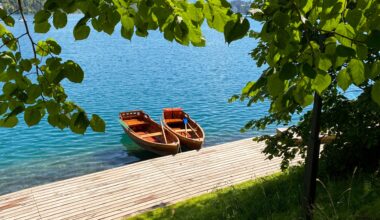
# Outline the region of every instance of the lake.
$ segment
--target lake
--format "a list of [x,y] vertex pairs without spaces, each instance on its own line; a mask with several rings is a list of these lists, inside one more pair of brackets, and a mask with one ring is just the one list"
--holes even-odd
[[[246,39],[227,45],[222,34],[208,28],[203,27],[208,46],[203,48],[187,47],[166,41],[160,32],[151,32],[147,38],[133,37],[132,42],[121,38],[119,29],[111,36],[93,31],[87,41],[75,41],[72,34],[72,29],[80,17],[75,15],[69,18],[68,26],[64,29],[50,31],[47,36],[35,35],[36,39],[52,37],[63,47],[62,56],[66,59],[72,59],[79,63],[85,72],[85,81],[81,84],[64,83],[69,98],[91,113],[99,114],[107,123],[106,133],[87,132],[84,136],[73,134],[68,130],[61,131],[52,127],[44,120],[37,126],[28,128],[20,116],[20,123],[13,129],[0,128],[0,195],[36,185],[107,169],[155,157],[156,156],[139,148],[124,133],[118,122],[118,112],[123,111],[141,109],[150,114],[153,119],[158,121],[163,107],[182,107],[204,128],[206,135],[205,147],[261,134],[256,132],[240,133],[240,129],[249,119],[262,117],[267,110],[268,104],[261,104],[248,108],[242,103],[229,104],[227,101],[230,96],[239,92],[247,81],[257,79],[262,70],[258,69],[248,53],[257,45],[253,39]],[[30,45],[25,36],[21,41],[21,49],[25,56],[31,56]],[[21,35],[24,30],[21,22],[16,22],[13,32]],[[29,23],[32,27],[32,17],[28,17]],[[273,132],[273,128],[266,131]]]
[[[124,133],[118,122],[118,113],[122,111],[141,109],[150,114],[153,119],[159,121],[163,107],[181,107],[204,128],[206,135],[205,147],[262,134],[274,132],[274,125],[263,132],[253,131],[241,134],[240,129],[248,120],[263,117],[266,113],[270,103],[261,103],[248,108],[244,103],[227,103],[228,98],[240,91],[248,81],[257,79],[263,70],[257,68],[249,53],[256,45],[255,40],[248,38],[227,45],[222,34],[210,29],[206,25],[203,29],[208,45],[203,48],[187,47],[166,41],[160,32],[151,32],[147,38],[133,37],[132,42],[121,38],[118,29],[113,36],[92,31],[88,40],[75,42],[72,32],[73,27],[80,18],[77,14],[69,18],[68,26],[64,29],[50,31],[47,36],[35,35],[36,39],[52,37],[63,47],[62,56],[66,59],[72,59],[79,63],[85,72],[85,78],[82,84],[63,83],[70,98],[89,112],[99,114],[107,123],[106,133],[88,132],[84,135],[76,135],[67,130],[62,131],[51,127],[44,119],[38,126],[27,128],[21,116],[19,125],[11,129],[0,128],[0,195],[37,185],[107,169],[151,158],[156,156],[139,148]],[[23,56],[31,57],[31,47],[25,36],[21,41]],[[24,30],[21,22],[16,21],[14,32],[21,36]],[[28,20],[31,27],[33,18],[29,16]],[[255,24],[253,29],[260,29],[259,25]]]

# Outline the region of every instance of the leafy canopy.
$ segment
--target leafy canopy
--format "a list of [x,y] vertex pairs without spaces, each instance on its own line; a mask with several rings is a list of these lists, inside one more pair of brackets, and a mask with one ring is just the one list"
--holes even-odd
[[[251,6],[250,10],[251,18],[263,24],[260,32],[251,31],[250,36],[258,40],[258,46],[252,50],[251,57],[256,60],[258,67],[263,65],[267,67],[256,81],[248,82],[239,95],[234,95],[229,101],[242,100],[248,100],[248,105],[266,100],[270,100],[269,114],[261,119],[249,121],[245,126],[243,131],[253,128],[264,129],[267,125],[275,123],[288,124],[295,113],[300,115],[305,108],[313,103],[313,94],[318,93],[323,99],[323,108],[322,117],[347,113],[339,110],[333,101],[335,97],[341,97],[342,91],[346,91],[349,87],[359,90],[359,97],[369,97],[349,105],[353,112],[350,118],[358,119],[364,115],[370,117],[363,126],[364,130],[379,131],[379,125],[374,116],[379,111],[380,101],[380,0],[257,0]],[[266,140],[268,145],[264,151],[269,157],[278,156],[283,158],[283,168],[287,167],[289,163],[288,159],[292,159],[298,153],[305,154],[306,141],[310,134],[310,111],[300,119],[300,123],[284,135],[288,138],[264,136],[257,140]],[[348,131],[358,129],[353,123],[331,117],[330,122],[322,121],[322,130],[326,133],[334,131],[337,136],[337,144],[331,144],[342,149],[347,146],[356,144],[358,136],[352,136]],[[300,145],[293,140],[294,135],[300,135],[305,141]],[[367,142],[359,137],[363,144],[359,147],[369,147]],[[349,99],[344,101],[350,103]]]
[[321,95],[327,90],[339,88],[344,91],[351,86],[357,87],[363,91],[367,88],[372,91],[372,100],[380,105],[380,63],[379,58],[380,40],[380,0],[314,0],[310,1],[302,0],[259,0],[251,5],[251,18],[263,24],[260,32],[251,31],[250,35],[258,40],[258,45],[251,53],[253,59],[257,61],[258,66],[266,65],[267,67],[257,81],[248,83],[243,89],[241,94],[233,96],[229,101],[249,99],[248,105],[265,100],[271,100],[271,105],[269,110],[270,116],[259,120],[250,121],[246,126],[246,130],[252,127],[264,128],[269,124],[275,122],[290,122],[293,113],[301,113],[304,108],[312,103],[314,91]]
[[[76,40],[85,40],[93,31],[104,32],[110,35],[115,31],[117,24],[121,23],[120,33],[122,37],[131,40],[133,36],[146,37],[150,30],[159,30],[167,41],[174,41],[183,45],[204,46],[206,41],[202,35],[201,26],[204,21],[212,28],[224,33],[228,43],[241,38],[246,34],[249,28],[249,22],[239,14],[235,14],[231,11],[229,3],[224,0],[199,0],[194,3],[190,3],[184,0],[47,0],[41,9],[34,16],[33,27],[29,27],[25,21],[25,33],[17,37],[6,28],[13,26],[15,22],[12,16],[4,10],[0,10],[0,35],[4,44],[0,47],[8,49],[0,52],[0,85],[2,89],[0,96],[0,127],[13,127],[17,125],[20,115],[24,114],[24,120],[28,126],[36,125],[46,114],[49,124],[60,129],[70,128],[73,132],[83,134],[89,126],[96,132],[101,132],[105,130],[105,123],[98,115],[94,114],[90,118],[82,108],[69,100],[62,85],[62,81],[67,80],[73,83],[81,83],[84,78],[84,71],[74,60],[64,60],[59,56],[63,48],[53,39],[49,38],[35,43],[30,34],[33,28],[35,32],[47,34],[51,28],[66,28],[68,14],[81,12],[82,16],[73,29],[73,35]],[[33,57],[26,57],[19,51],[18,40],[23,37],[29,37],[34,53]],[[23,13],[23,1],[19,0],[17,12]]]

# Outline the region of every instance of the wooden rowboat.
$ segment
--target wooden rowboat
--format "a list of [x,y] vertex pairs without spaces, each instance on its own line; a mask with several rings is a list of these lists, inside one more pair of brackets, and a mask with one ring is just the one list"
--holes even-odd
[[178,137],[166,128],[161,126],[154,121],[145,113],[142,111],[138,110],[136,111],[122,112],[119,114],[120,122],[124,130],[129,137],[141,147],[147,150],[155,153],[161,155],[165,155],[176,154],[179,150],[180,143]]
[[180,108],[164,108],[163,111],[163,118],[164,126],[176,134],[180,141],[181,145],[186,147],[190,149],[195,149],[197,150],[201,148],[204,141],[205,135],[203,129],[186,113]]

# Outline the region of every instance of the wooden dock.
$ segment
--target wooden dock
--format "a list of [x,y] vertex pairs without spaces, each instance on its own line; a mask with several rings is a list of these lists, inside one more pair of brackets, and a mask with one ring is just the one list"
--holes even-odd
[[146,211],[154,208],[163,206],[234,184],[260,177],[279,171],[280,159],[267,160],[261,152],[264,147],[263,143],[254,142],[250,139],[237,141],[206,148],[199,151],[192,151],[170,156],[161,157],[91,174],[39,186],[0,196],[0,220],[25,219],[55,219],[117,219]]

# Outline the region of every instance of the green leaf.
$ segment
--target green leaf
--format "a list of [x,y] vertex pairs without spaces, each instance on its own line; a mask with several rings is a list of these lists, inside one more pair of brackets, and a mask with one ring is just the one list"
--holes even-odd
[[54,39],[50,38],[46,40],[47,46],[48,44],[49,51],[53,53],[54,54],[59,55],[61,52],[61,48],[60,46]]
[[70,119],[64,114],[61,115],[57,114],[49,114],[48,119],[48,123],[54,127],[57,127],[62,130],[63,129],[67,127],[70,123]]
[[32,63],[29,61],[31,60],[23,59],[20,61],[20,66],[22,67],[24,71],[28,72],[30,71],[32,67]]
[[0,127],[2,127],[11,128],[16,126],[18,122],[18,118],[16,116],[12,116],[10,117],[5,119],[1,119],[0,122]]
[[279,77],[282,80],[287,80],[291,79],[296,76],[297,72],[297,68],[294,64],[290,63],[285,63],[287,64],[283,65],[282,69],[280,70]]
[[89,36],[90,32],[90,27],[86,25],[82,25],[80,24],[81,25],[76,25],[74,28],[74,36],[75,40],[81,40],[85,39]]
[[132,37],[134,32],[134,23],[133,18],[132,18],[128,16],[122,16],[121,21],[122,25],[121,32],[122,37],[126,38],[127,39],[131,40]]
[[313,7],[313,2],[315,1],[311,1],[311,0],[309,1],[300,1],[301,4],[303,4],[301,7],[303,13],[305,13],[305,14],[309,12]]
[[93,131],[98,132],[104,132],[105,130],[105,122],[98,116],[99,115],[93,114],[91,119],[90,121],[90,125]]
[[248,94],[252,89],[252,88],[255,84],[255,82],[253,81],[249,81],[251,82],[248,82],[244,88],[243,88],[241,92],[243,96],[244,95],[248,95]]
[[328,31],[332,31],[337,28],[337,25],[338,27],[340,21],[339,17],[334,17],[329,19],[327,18],[323,19],[321,23],[322,25],[322,29]]
[[17,43],[18,41],[13,35],[12,33],[4,33],[2,36],[2,40],[3,44],[7,46],[10,49],[14,51],[16,51],[18,47]]
[[70,60],[66,62],[65,62],[63,66],[65,68],[63,69],[67,78],[72,82],[76,83],[80,83],[82,82],[84,77],[84,73],[80,66],[74,62]]
[[59,29],[65,27],[67,23],[67,17],[66,13],[60,11],[56,11],[53,15],[53,24],[56,29]]
[[43,23],[47,22],[51,15],[51,13],[45,10],[41,10],[37,12],[34,16],[34,23]]
[[375,62],[377,63],[366,63],[366,67],[365,69],[366,73],[366,77],[371,79],[375,79],[376,77],[380,75],[380,61]]
[[380,50],[380,30],[372,30],[368,37],[368,44],[367,42],[368,47],[373,48],[377,50]]
[[320,94],[322,94],[323,91],[328,88],[328,87],[331,83],[331,76],[327,73],[323,72],[319,72],[316,77],[316,78],[312,80],[312,88]]
[[49,22],[44,22],[42,23],[35,23],[34,25],[34,29],[36,33],[47,33],[50,29],[51,26]]
[[203,10],[205,17],[209,26],[220,32],[223,32],[224,29],[226,24],[231,18],[232,17],[228,16],[228,9],[226,8],[215,7],[213,4],[206,4]]
[[306,76],[312,79],[314,79],[316,77],[317,73],[308,63],[303,63],[302,66],[302,73]]
[[74,113],[71,119],[70,124],[70,129],[74,132],[78,134],[84,134],[90,122],[89,121],[85,113],[83,112],[77,112],[79,113]]
[[281,94],[284,90],[285,86],[284,81],[279,78],[279,74],[274,74],[270,76],[268,80],[267,85],[268,92],[271,96],[275,97]]
[[8,108],[8,103],[4,102],[0,102],[0,115],[4,114],[6,112]]
[[231,42],[242,38],[246,35],[248,31],[250,26],[248,21],[246,18],[242,19],[239,18],[235,21],[232,20],[228,22],[227,23],[224,28],[224,33],[225,39],[227,43],[231,43]]
[[280,11],[278,11],[274,14],[273,19],[274,23],[278,25],[278,26],[282,28],[286,27],[289,23],[290,17],[289,19],[289,15]]
[[379,105],[380,105],[380,80],[376,81],[371,90],[371,95],[373,100]]
[[39,123],[42,117],[41,111],[33,107],[29,107],[25,109],[24,115],[24,119],[26,123],[29,127],[35,125]]
[[336,34],[335,36],[342,45],[349,47],[351,47],[352,43],[353,42],[349,39],[353,39],[355,36],[355,31],[349,24],[341,23],[337,26],[335,32],[339,34]]
[[37,44],[36,49],[36,53],[41,56],[47,56],[49,53],[50,52],[49,47],[47,43],[48,42],[43,41],[39,41]]
[[350,75],[347,73],[347,69],[343,69],[338,73],[337,78],[337,82],[338,86],[344,90],[345,92],[351,84],[352,82]]
[[336,48],[336,55],[342,57],[351,57],[355,56],[356,53],[355,50],[350,47],[345,46],[341,45],[338,45]]
[[365,70],[363,62],[360,60],[355,59],[351,59],[347,67],[347,72],[351,77],[353,82],[357,85],[359,85],[363,83],[366,79],[365,74]]
[[36,99],[37,98],[42,94],[42,91],[40,86],[36,84],[31,84],[33,85],[30,85],[26,91],[28,96],[28,101],[34,102]]
[[277,47],[281,49],[285,49],[287,47],[289,40],[290,37],[288,33],[285,29],[281,28],[276,32],[274,42]]
[[357,54],[358,58],[363,60],[367,59],[368,55],[368,49],[366,45],[361,44],[357,44]]
[[[48,119],[48,123],[52,126],[55,127],[59,127],[59,115],[57,114],[53,114],[49,113]],[[62,129],[66,127],[66,126],[61,127],[63,128],[59,128]]]
[[[238,100],[240,96],[235,94],[236,95],[231,96],[228,100],[228,103],[232,103]],[[1,104],[0,106],[1,108]]]
[[13,27],[15,23],[15,21],[13,17],[11,16],[4,16],[6,17],[2,17],[2,19],[7,26]]
[[324,71],[327,71],[332,65],[332,63],[330,59],[327,55],[323,54],[321,54],[320,58],[319,56],[318,64],[318,68]]
[[13,94],[18,87],[17,86],[17,85],[11,82],[6,82],[8,83],[5,83],[3,87],[3,91],[4,95],[10,96],[13,95]]
[[355,9],[347,11],[346,21],[354,28],[358,29],[362,25],[363,13],[361,10],[355,8]]
[[96,18],[92,18],[91,21],[91,23],[95,30],[99,32],[102,31],[102,26],[101,22],[97,19]]
[[53,100],[48,100],[50,101],[46,101],[45,104],[47,111],[49,114],[50,115],[58,115],[60,107],[58,103]]

